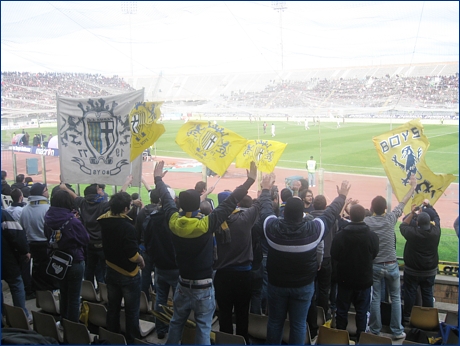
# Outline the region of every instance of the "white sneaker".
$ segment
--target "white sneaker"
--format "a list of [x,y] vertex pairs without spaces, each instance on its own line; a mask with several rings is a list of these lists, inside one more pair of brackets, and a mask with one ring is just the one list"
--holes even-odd
[[60,321],[59,321],[55,323],[57,324],[56,325],[59,330],[62,331],[64,330],[63,326],[62,326]]
[[397,340],[404,339],[406,337],[406,333],[402,332],[402,333],[398,335],[394,335],[392,336],[393,340]]

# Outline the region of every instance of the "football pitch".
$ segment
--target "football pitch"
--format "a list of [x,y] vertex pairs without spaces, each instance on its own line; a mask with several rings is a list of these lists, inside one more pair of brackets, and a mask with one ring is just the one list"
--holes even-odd
[[[278,167],[301,169],[305,169],[306,162],[312,155],[317,162],[318,167],[333,172],[386,176],[372,140],[372,138],[390,130],[390,124],[372,123],[353,123],[349,122],[341,123],[339,129],[336,122],[324,122],[316,126],[310,121],[310,130],[305,130],[304,123],[299,124],[295,121],[289,121],[267,122],[266,134],[263,130],[263,121],[217,121],[220,126],[233,131],[247,139],[262,139],[279,141],[288,144],[277,164]],[[459,127],[451,125],[424,125],[424,132],[430,142],[430,146],[425,157],[427,165],[435,173],[455,174],[458,183],[459,155]],[[190,157],[174,142],[179,128],[183,125],[183,121],[164,121],[166,131],[156,142],[152,155],[188,158]],[[13,130],[2,130],[2,141],[6,142],[12,136]],[[57,128],[42,127],[41,132],[45,134],[57,133]],[[37,129],[27,129],[31,138],[41,130]],[[271,136],[271,123],[275,124],[275,137]],[[393,130],[402,124],[392,124]]]
[[[318,168],[323,168],[327,171],[369,175],[386,176],[372,140],[372,138],[390,130],[390,124],[346,123],[337,128],[337,123],[333,122],[315,126],[310,121],[310,129],[306,131],[303,122],[299,125],[296,121],[282,122],[274,122],[276,137],[271,136],[271,122],[267,122],[268,126],[264,135],[263,122],[235,121],[219,121],[218,124],[248,139],[262,139],[279,141],[288,144],[276,166],[288,168],[305,169],[306,162],[312,155],[318,164]],[[424,132],[431,144],[426,154],[426,163],[434,173],[448,173],[456,175],[456,182],[458,182],[458,159],[459,147],[458,126],[446,125],[424,125]],[[176,134],[183,123],[176,121],[165,121],[166,131],[155,144],[157,156],[168,156],[185,158],[189,157],[175,142]],[[401,124],[393,124],[393,129],[398,128]]]

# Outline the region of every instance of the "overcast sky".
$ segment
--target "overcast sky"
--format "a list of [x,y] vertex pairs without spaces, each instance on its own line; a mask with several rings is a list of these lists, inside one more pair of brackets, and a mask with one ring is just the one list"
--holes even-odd
[[1,71],[62,72],[84,72],[108,75],[155,75],[159,73],[197,73],[265,71],[312,68],[458,61],[459,49],[459,2],[453,1],[336,2],[323,1],[317,2],[287,1],[281,15],[274,9],[271,2],[228,2],[220,1],[192,2],[170,1],[138,1],[132,14],[123,14],[122,5],[130,2],[64,1],[49,2],[1,1]]

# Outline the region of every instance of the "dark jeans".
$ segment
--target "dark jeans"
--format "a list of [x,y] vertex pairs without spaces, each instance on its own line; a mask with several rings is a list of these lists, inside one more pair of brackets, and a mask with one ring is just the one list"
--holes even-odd
[[220,331],[226,333],[233,334],[232,313],[234,309],[236,324],[236,334],[244,337],[247,344],[249,343],[248,330],[249,308],[251,296],[251,271],[235,271],[217,270],[215,277],[214,283],[216,300],[219,307],[219,319]]
[[59,288],[59,284],[58,280],[50,276],[46,273],[46,269],[48,265],[49,261],[49,256],[47,250],[48,246],[48,242],[44,241],[44,242],[29,242],[31,257],[33,261],[32,272],[32,283],[34,291],[41,290],[55,290]]
[[61,317],[77,323],[79,322],[80,308],[80,304],[81,286],[84,274],[85,268],[85,263],[86,262],[82,261],[78,263],[74,262],[68,270],[64,279],[60,281],[60,309]]
[[[178,283],[179,277],[179,269],[167,270],[163,270],[155,267],[155,279],[156,299],[155,303],[154,310],[160,312],[164,312],[160,305],[164,305],[166,306],[169,294],[170,287],[174,293]],[[157,334],[164,334],[168,333],[169,326],[163,322],[158,319],[156,319]]]
[[152,287],[153,289],[152,279],[151,275],[154,268],[154,266],[153,259],[149,256],[147,252],[143,251],[141,255],[142,255],[144,259],[145,265],[144,269],[142,269],[141,278],[141,289],[145,294],[148,300],[149,302],[150,300],[150,295],[149,288]]
[[126,319],[126,340],[128,344],[134,342],[134,338],[140,338],[139,321],[140,291],[141,293],[141,278],[140,273],[133,277],[126,276],[108,267],[107,268],[106,280],[108,293],[107,320],[107,330],[117,333],[120,333],[120,312],[122,299],[124,298],[125,313]]
[[285,320],[287,317],[287,313],[289,313],[290,332],[288,344],[304,345],[307,330],[306,323],[307,315],[314,291],[314,282],[305,286],[293,288],[283,287],[279,287],[268,284],[268,293],[269,315],[267,326],[267,344],[275,344],[280,345],[282,341],[283,332]]
[[263,276],[263,272],[264,268],[263,268],[262,263],[257,270],[251,270],[251,294],[250,309],[250,313],[261,315],[262,309],[262,296]]
[[27,261],[29,262],[25,262],[21,263],[21,274],[23,282],[26,295],[30,295],[34,292],[33,288],[32,283],[31,271],[32,261]]
[[[318,331],[317,317],[316,292],[314,290],[307,316],[307,322],[309,326],[310,330],[311,337],[313,338],[317,335]],[[316,280],[315,282],[315,287],[316,285]]]
[[268,313],[268,272],[266,267],[267,261],[267,255],[264,255],[262,262],[263,270],[263,281],[262,290],[261,307],[263,315]]
[[360,332],[365,332],[367,327],[370,308],[371,296],[371,288],[360,290],[352,289],[338,284],[338,291],[336,303],[337,308],[336,313],[336,328],[339,329],[346,330],[348,322],[348,313],[351,303],[355,306],[356,315],[357,336],[359,340]]
[[411,312],[416,300],[418,287],[420,286],[422,298],[422,307],[433,307],[433,289],[435,278],[435,276],[413,276],[404,272],[404,317],[407,321],[410,317]]
[[[24,311],[27,317],[29,317],[29,313],[26,307],[25,300],[25,292],[22,278],[19,274],[15,277],[7,277],[2,278],[8,285],[10,289],[10,292],[12,296],[13,304],[16,307],[21,307]],[[3,289],[2,291],[2,310],[3,308]]]
[[331,287],[331,272],[332,274],[331,258],[324,258],[321,265],[321,269],[317,272],[316,281],[316,304],[322,307],[324,311],[326,316],[326,320],[330,320],[329,305],[329,298]]
[[96,283],[98,282],[105,283],[106,268],[105,257],[102,247],[98,248],[93,244],[88,244],[87,251],[86,263],[85,272],[84,276],[85,280],[91,281],[94,285],[94,279],[96,276]]

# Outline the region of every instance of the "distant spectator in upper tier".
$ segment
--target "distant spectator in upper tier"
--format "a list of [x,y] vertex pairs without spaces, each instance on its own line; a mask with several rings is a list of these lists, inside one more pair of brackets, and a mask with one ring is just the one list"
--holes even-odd
[[6,179],[7,175],[7,172],[2,170],[1,173],[1,194],[4,195],[10,195],[12,190],[11,186],[7,183]]
[[13,188],[17,188],[21,190],[23,194],[24,197],[27,198],[30,196],[30,188],[26,186],[25,182],[25,178],[24,174],[18,174],[16,177],[16,182],[11,186],[12,190]]

